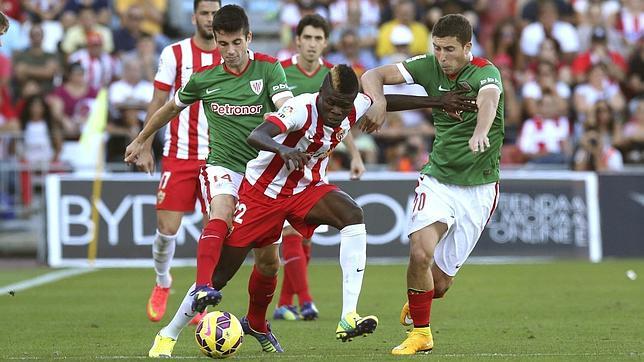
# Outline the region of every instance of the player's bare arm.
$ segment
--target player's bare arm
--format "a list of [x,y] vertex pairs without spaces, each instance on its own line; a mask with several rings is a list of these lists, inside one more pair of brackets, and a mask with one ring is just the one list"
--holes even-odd
[[[143,145],[143,148],[136,162],[136,165],[139,170],[148,173],[153,173],[155,164],[152,149],[152,145],[154,138],[153,136],[147,139]],[[154,88],[153,97],[148,107],[144,125],[147,125],[152,117],[164,104],[168,98],[170,92]]]
[[495,118],[498,105],[501,93],[500,89],[496,87],[487,87],[479,91],[477,98],[478,113],[477,114],[477,123],[472,137],[470,138],[469,143],[470,150],[475,153],[483,152],[491,146],[487,136]]
[[270,122],[264,122],[252,131],[246,141],[254,148],[279,154],[284,161],[288,170],[294,169],[299,170],[303,170],[311,157],[301,150],[281,145],[272,138],[282,133],[278,126]]
[[157,131],[180,113],[183,108],[177,106],[174,100],[167,101],[157,112],[155,112],[145,125],[143,129],[139,134],[130,144],[126,149],[124,161],[128,164],[137,162],[147,140]]
[[363,74],[361,78],[363,93],[367,94],[373,101],[372,105],[365,115],[360,123],[360,130],[370,133],[379,129],[384,124],[387,108],[387,100],[384,95],[383,89],[383,85],[388,84],[398,84],[405,83],[405,79],[398,69],[396,65],[386,65],[369,70]]
[[366,170],[365,166],[360,153],[355,143],[352,133],[349,131],[343,142],[346,147],[349,154],[351,158],[350,171],[350,178],[353,180],[359,180]]
[[470,91],[465,89],[461,89],[453,91],[447,92],[440,96],[416,96],[393,94],[389,94],[385,96],[387,103],[387,111],[389,112],[409,110],[423,108],[440,108],[451,111],[455,111],[476,112],[478,109],[476,103],[478,98],[464,96]]

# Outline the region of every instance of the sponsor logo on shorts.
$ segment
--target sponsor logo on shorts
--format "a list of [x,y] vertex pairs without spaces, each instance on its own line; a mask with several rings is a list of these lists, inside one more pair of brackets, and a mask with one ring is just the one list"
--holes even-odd
[[245,105],[241,106],[226,104],[221,105],[213,101],[210,106],[213,112],[223,116],[230,116],[249,115],[262,114],[263,105]]

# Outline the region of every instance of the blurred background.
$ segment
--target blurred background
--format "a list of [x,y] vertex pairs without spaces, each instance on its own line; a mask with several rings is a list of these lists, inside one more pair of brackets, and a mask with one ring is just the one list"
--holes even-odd
[[[583,189],[596,193],[583,199],[586,207],[600,199],[602,234],[618,229],[620,224],[604,220],[625,205],[615,197],[605,209],[603,200],[622,188],[625,200],[634,202],[635,218],[644,206],[644,4],[638,0],[469,0],[453,1],[301,0],[295,1],[251,0],[222,2],[242,5],[249,14],[253,36],[251,49],[285,59],[295,54],[294,31],[303,14],[317,13],[328,19],[333,28],[325,58],[333,63],[349,63],[359,76],[371,68],[431,51],[431,28],[441,15],[462,12],[474,25],[473,55],[488,58],[500,69],[504,84],[506,137],[501,160],[502,169],[521,179],[550,179],[567,180],[577,171],[599,172],[599,188]],[[193,33],[191,0],[0,0],[0,9],[11,17],[9,31],[3,36],[0,51],[0,256],[45,257],[45,181],[47,175],[68,175],[95,170],[98,162],[110,173],[132,172],[122,161],[125,147],[140,130],[153,89],[152,83],[162,48]],[[357,143],[370,172],[390,171],[416,173],[429,157],[434,134],[431,109],[391,113],[383,130],[372,135],[356,134]],[[102,88],[107,92],[101,101],[108,112],[108,123],[98,140],[102,148],[100,159],[86,155],[80,141]],[[330,171],[345,170],[350,160],[340,147],[329,164]],[[388,92],[420,92],[416,89],[391,87]],[[644,246],[634,242],[635,255],[644,256]],[[586,222],[601,222],[598,215],[588,217]],[[622,219],[626,229],[638,226]],[[504,206],[521,209],[521,202]]]

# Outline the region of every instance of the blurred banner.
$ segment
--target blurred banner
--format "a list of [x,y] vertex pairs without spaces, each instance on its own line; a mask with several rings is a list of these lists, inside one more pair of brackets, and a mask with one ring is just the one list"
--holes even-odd
[[[597,185],[597,177],[594,173],[529,171],[531,172],[503,172],[499,205],[474,251],[473,256],[509,258],[559,258],[576,257],[599,261],[602,254]],[[103,177],[101,200],[97,206],[100,217],[98,246],[96,266],[151,266],[151,246],[155,234],[156,222],[155,210],[157,178],[139,174],[110,174]],[[342,173],[331,174],[331,180],[352,196],[364,210],[368,234],[368,257],[406,258],[408,254],[407,221],[412,207],[417,175],[407,173],[375,172],[366,174],[362,181],[348,181],[348,174]],[[52,266],[74,266],[87,265],[87,246],[92,236],[91,207],[92,178],[72,175],[49,175],[47,181],[47,261]],[[175,256],[178,265],[194,265],[196,243],[201,231],[201,216],[198,212],[184,217]],[[328,232],[314,235],[313,257],[338,257],[340,236],[335,229]]]
[[600,185],[599,194],[601,209],[602,237],[604,241],[603,247],[605,256],[628,257],[644,257],[644,173],[634,173],[632,174],[607,174],[599,176]]

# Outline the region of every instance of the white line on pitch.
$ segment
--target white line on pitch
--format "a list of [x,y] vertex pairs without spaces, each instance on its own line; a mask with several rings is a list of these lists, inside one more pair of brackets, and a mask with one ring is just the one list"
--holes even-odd
[[38,286],[58,281],[70,277],[83,274],[94,271],[96,269],[86,268],[81,269],[68,269],[51,272],[37,277],[1,287],[0,288],[0,296],[7,295],[12,291],[20,291],[32,288]]

